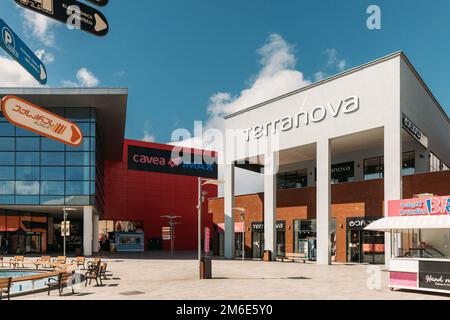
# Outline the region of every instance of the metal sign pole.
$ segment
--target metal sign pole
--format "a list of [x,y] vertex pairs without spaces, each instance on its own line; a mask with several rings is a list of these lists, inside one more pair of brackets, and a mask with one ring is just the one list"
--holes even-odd
[[66,231],[67,225],[66,221],[67,219],[67,215],[66,208],[65,205],[63,209],[64,219],[64,223],[63,244],[63,256],[66,256],[66,239],[67,229]]

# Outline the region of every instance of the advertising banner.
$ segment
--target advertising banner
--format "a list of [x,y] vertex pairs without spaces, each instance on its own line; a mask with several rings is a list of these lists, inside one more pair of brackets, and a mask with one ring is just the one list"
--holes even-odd
[[388,206],[388,214],[390,217],[401,216],[416,216],[439,215],[450,215],[450,196],[445,196],[443,197],[420,198],[397,200],[393,201],[389,201]]
[[[109,26],[106,17],[96,9],[76,0],[15,0],[15,2],[25,8],[46,16],[68,25],[98,36],[105,36],[109,30]],[[92,1],[99,4],[103,3],[103,1]]]
[[73,147],[77,147],[81,145],[83,138],[81,130],[76,124],[33,104],[15,96],[6,96],[2,99],[1,106],[2,112],[7,120],[12,124],[27,130],[60,142]]
[[0,44],[3,49],[14,59],[37,80],[40,84],[45,85],[47,82],[47,73],[46,69],[44,65],[41,61],[35,54],[17,35],[4,21],[0,19],[1,40]]
[[[172,151],[134,146],[128,146],[128,164],[129,170],[155,172],[180,175],[184,175],[217,179],[218,173],[218,169],[216,159],[208,159],[208,162],[214,162],[212,163],[207,163],[202,155],[182,154],[178,157],[172,159]],[[185,159],[190,159],[186,163]],[[195,159],[200,157],[201,160]]]
[[419,288],[431,289],[447,291],[450,291],[450,270],[448,262],[424,261],[419,261]]

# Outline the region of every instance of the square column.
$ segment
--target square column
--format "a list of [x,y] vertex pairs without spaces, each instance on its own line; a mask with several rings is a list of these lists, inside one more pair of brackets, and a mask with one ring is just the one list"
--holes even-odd
[[317,184],[316,193],[317,201],[316,199],[317,231],[317,264],[322,265],[331,265],[331,241],[330,228],[331,206],[331,164],[330,141],[328,140],[322,140],[317,142]]
[[225,237],[224,241],[225,251],[224,253],[225,259],[234,259],[235,255],[235,221],[234,217],[235,199],[235,167],[234,163],[224,165],[224,177],[225,181],[224,192],[224,199]]
[[93,253],[98,253],[99,251],[99,216],[97,215],[93,215],[93,230],[92,249]]
[[[403,195],[402,188],[402,169],[403,159],[402,155],[401,120],[401,116],[399,112],[398,117],[394,116],[384,128],[384,200],[385,198],[384,207],[384,215],[388,216],[388,202],[391,200],[397,200],[402,199]],[[390,232],[385,232],[385,265],[388,270],[389,268],[391,257],[391,236]]]
[[276,260],[277,251],[276,234],[276,218],[277,196],[277,186],[276,179],[278,171],[278,153],[266,153],[265,157],[264,176],[264,251],[272,251],[272,260]]
[[84,256],[92,256],[93,231],[93,207],[89,206],[85,206],[87,207],[83,207],[83,252]]

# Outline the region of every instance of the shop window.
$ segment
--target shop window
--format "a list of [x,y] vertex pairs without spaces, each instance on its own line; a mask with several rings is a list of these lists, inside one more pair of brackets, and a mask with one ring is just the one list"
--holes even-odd
[[[317,242],[317,225],[316,220],[294,220],[294,253],[299,253],[305,258],[311,261],[315,261],[317,249],[316,250]],[[330,223],[331,252],[332,260],[336,261],[337,245],[336,220],[331,218]]]
[[441,170],[441,162],[439,158],[434,154],[430,152],[430,172],[437,172]]
[[409,258],[432,259],[450,259],[450,229],[422,229],[420,230],[416,229],[412,230],[398,230],[393,232],[392,253],[395,258]]
[[277,178],[277,189],[280,190],[292,189],[301,188],[307,187],[308,183],[308,173],[306,169],[305,170],[301,170],[284,173],[278,175]]
[[[364,180],[380,179],[384,178],[384,157],[377,157],[364,160]],[[402,174],[404,176],[411,175],[415,174],[415,152],[414,151],[408,152],[403,153]]]

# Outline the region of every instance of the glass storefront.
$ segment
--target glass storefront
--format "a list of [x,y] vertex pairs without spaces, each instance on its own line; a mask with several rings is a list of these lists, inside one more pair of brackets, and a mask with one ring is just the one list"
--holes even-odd
[[48,220],[47,215],[37,213],[25,212],[13,212],[4,210],[0,210],[0,252],[12,254],[39,253],[47,251],[47,226]]
[[308,171],[305,169],[303,170],[294,171],[290,172],[282,173],[277,176],[277,189],[280,190],[294,189],[299,188],[303,188],[307,187],[308,183]]
[[100,251],[110,251],[110,244],[115,242],[116,240],[115,238],[117,234],[136,233],[144,233],[144,223],[141,221],[122,221],[104,220],[100,220],[99,223],[99,233]]
[[[384,178],[384,157],[376,157],[374,158],[366,159],[364,162],[364,180],[380,179]],[[403,159],[402,174],[403,176],[412,175],[415,173],[415,152],[413,151],[411,152],[407,152],[403,153]]]
[[[258,259],[263,258],[264,252],[264,222],[257,222],[252,224],[252,257]],[[276,246],[277,256],[283,256],[285,253],[285,248],[286,240],[285,235],[286,225],[284,221],[277,221],[276,230],[277,228],[276,242],[277,240]]]
[[450,259],[450,229],[412,229],[410,230],[398,230],[394,232],[393,231],[392,252],[394,258],[409,258],[432,259]]
[[79,147],[71,147],[28,131],[16,127],[11,124],[0,114],[0,205],[41,205],[45,206],[82,205],[95,205],[96,186],[103,184],[96,184],[97,169],[96,152],[97,148],[96,131],[96,117],[94,108],[58,108],[49,110],[78,124],[84,135],[83,144]]
[[[317,243],[317,224],[316,220],[294,220],[294,253],[300,254],[305,258],[311,261],[316,261]],[[331,250],[332,260],[335,261],[336,257],[336,220],[333,218],[330,222],[330,228],[331,232],[330,236],[331,240]]]
[[347,219],[347,261],[353,263],[385,264],[385,234],[382,232],[376,232],[364,230],[364,228],[376,220],[380,219],[380,217],[356,217]]

